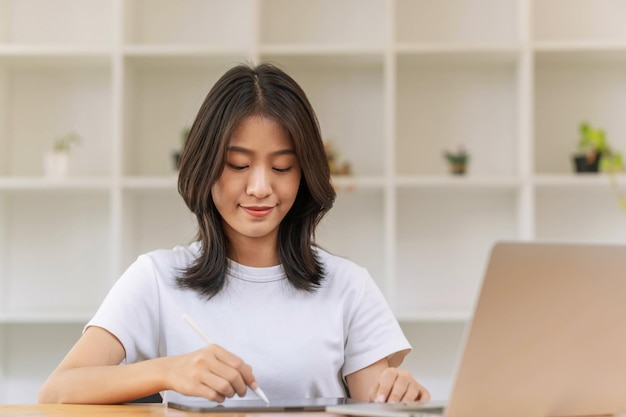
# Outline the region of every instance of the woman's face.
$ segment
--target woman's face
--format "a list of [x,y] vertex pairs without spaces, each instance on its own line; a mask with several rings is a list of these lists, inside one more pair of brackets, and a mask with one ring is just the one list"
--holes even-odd
[[273,120],[259,116],[251,116],[241,121],[233,133],[227,151],[225,167],[219,179],[212,187],[212,196],[216,207],[224,221],[225,230],[231,244],[235,251],[243,245],[248,246],[258,244],[268,244],[275,248],[279,225],[294,203],[300,183],[301,171],[292,141],[282,126]]

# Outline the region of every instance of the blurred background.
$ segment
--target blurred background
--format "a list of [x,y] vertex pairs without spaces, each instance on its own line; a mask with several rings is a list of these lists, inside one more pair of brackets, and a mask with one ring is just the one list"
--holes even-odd
[[[41,383],[73,344],[115,280],[140,253],[193,241],[196,226],[176,191],[176,155],[206,93],[225,70],[241,62],[272,62],[284,68],[303,86],[317,111],[339,197],[318,231],[319,244],[366,267],[386,295],[415,349],[404,363],[438,400],[448,398],[456,358],[493,242],[503,240],[625,243],[626,215],[622,203],[621,149],[626,149],[626,0],[0,0],[0,403],[33,403]],[[594,153],[602,155],[598,172],[577,173],[573,157],[592,160]]]

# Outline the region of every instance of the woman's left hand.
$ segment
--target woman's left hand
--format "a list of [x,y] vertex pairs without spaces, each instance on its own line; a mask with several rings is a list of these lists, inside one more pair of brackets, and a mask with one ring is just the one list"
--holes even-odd
[[377,382],[372,388],[369,393],[369,401],[380,402],[396,402],[419,401],[426,401],[430,400],[430,393],[420,384],[413,378],[410,372],[393,367],[389,367],[380,374]]

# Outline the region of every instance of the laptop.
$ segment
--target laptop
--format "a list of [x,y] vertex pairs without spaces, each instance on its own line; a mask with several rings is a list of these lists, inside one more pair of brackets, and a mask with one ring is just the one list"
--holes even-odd
[[411,417],[441,415],[448,417],[535,417],[613,414],[626,411],[626,246],[617,245],[499,242],[493,248],[472,318],[466,328],[464,347],[457,363],[451,394],[446,404],[427,404],[413,403],[379,404],[372,403],[331,406],[326,411],[340,414],[363,416]]

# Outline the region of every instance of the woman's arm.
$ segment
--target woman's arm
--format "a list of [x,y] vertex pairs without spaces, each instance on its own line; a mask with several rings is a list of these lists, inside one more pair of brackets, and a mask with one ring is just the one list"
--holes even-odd
[[346,380],[352,398],[365,401],[386,402],[413,401],[428,401],[430,398],[430,393],[414,379],[408,371],[399,369],[394,367],[390,367],[388,360],[385,358],[365,368],[346,376]]
[[116,337],[104,329],[97,327],[89,327],[40,389],[38,399],[39,403],[122,403],[146,396],[164,390],[175,390],[185,395],[200,396],[220,402],[236,393],[241,396],[245,395],[248,385],[253,389],[257,386],[250,367],[237,357],[216,345],[211,345],[197,351],[184,355],[159,358],[128,365],[119,366],[125,355],[124,347]]

